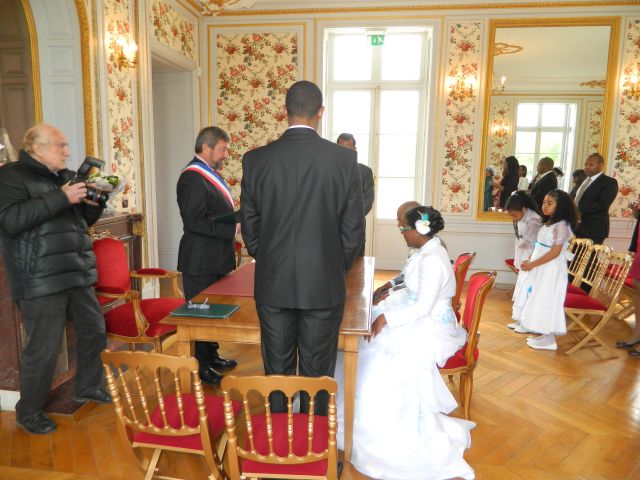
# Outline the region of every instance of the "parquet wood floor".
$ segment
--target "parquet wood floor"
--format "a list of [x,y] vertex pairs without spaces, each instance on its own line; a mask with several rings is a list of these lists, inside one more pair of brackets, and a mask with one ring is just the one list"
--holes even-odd
[[[506,328],[510,315],[510,302],[504,289],[494,289],[488,297],[480,327],[480,359],[475,375],[471,414],[477,426],[472,433],[472,445],[465,455],[481,480],[607,480],[640,479],[640,361],[630,358],[621,350],[618,358],[607,358],[601,348],[584,348],[568,358],[563,352],[575,342],[569,334],[559,340],[560,351],[533,351],[525,345],[525,335],[519,335]],[[12,480],[37,479],[55,480],[118,479],[143,478],[123,456],[123,450],[116,435],[115,418],[110,406],[99,406],[78,421],[58,417],[59,427],[55,434],[44,436],[28,435],[16,426],[13,412],[0,412],[0,479]],[[169,474],[191,479],[206,479],[207,471],[204,463],[194,457],[176,454],[162,458],[160,467]],[[238,374],[254,374],[263,372],[258,346],[223,345],[223,356],[239,360]],[[634,320],[632,316],[627,322],[610,321],[603,336],[611,343],[628,335]],[[347,463],[342,476],[343,480],[367,480]],[[388,278],[387,272],[378,272],[378,281]],[[457,396],[456,384],[450,387]]]

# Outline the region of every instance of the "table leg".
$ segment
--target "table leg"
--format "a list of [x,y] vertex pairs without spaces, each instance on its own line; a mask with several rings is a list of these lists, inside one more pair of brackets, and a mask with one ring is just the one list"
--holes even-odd
[[[194,342],[190,337],[189,327],[185,327],[177,326],[177,338],[176,342],[177,348],[177,356],[187,356],[194,357]],[[181,370],[180,376],[180,380],[184,391],[189,391],[186,393],[191,393],[191,379],[189,373]]]
[[352,449],[353,431],[356,383],[357,362],[358,352],[358,337],[354,335],[346,335],[344,343],[344,430],[345,434],[344,443],[344,459],[347,463],[350,461]]

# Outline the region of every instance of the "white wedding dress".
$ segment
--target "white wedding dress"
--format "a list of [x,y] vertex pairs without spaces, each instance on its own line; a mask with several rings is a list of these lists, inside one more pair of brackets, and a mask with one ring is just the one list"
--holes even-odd
[[[437,369],[466,342],[466,331],[457,324],[450,300],[455,291],[455,279],[449,259],[439,240],[436,236],[409,258],[405,270],[406,288],[392,292],[390,296],[374,308],[373,319],[384,312],[388,325],[369,343],[363,340],[359,344],[352,463],[360,472],[377,479],[392,480],[439,480],[461,477],[465,479],[475,479],[473,470],[463,458],[464,450],[470,446],[470,430],[476,425],[472,422],[446,416],[458,406]],[[339,449],[343,447],[343,356],[339,355],[336,376],[338,381]]]

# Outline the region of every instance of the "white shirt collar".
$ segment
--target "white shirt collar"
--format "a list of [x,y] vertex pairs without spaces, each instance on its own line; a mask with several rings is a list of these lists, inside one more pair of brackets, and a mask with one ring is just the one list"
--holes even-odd
[[602,172],[597,173],[590,177],[592,183],[600,176],[605,172],[600,171]]
[[315,131],[316,130],[312,127],[307,125],[292,125],[288,127],[287,130],[295,128],[305,128],[310,129]]

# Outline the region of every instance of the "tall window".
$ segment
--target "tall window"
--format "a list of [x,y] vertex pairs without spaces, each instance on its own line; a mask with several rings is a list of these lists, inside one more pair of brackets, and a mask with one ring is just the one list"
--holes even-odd
[[331,139],[335,141],[341,132],[353,133],[357,141],[358,161],[371,167],[376,178],[376,197],[375,218],[380,219],[396,219],[396,206],[404,201],[417,198],[419,188],[416,183],[424,157],[426,96],[426,73],[430,48],[430,31],[426,29],[388,28],[384,31],[361,29],[336,29],[327,31],[326,82],[328,116],[326,127]]
[[563,179],[566,183],[571,179],[568,171],[573,163],[577,112],[577,103],[530,103],[517,103],[515,138],[515,155],[521,164],[527,165],[530,179],[535,175],[535,168],[539,159],[543,157],[551,157],[554,161],[554,165],[562,169],[566,174]]

